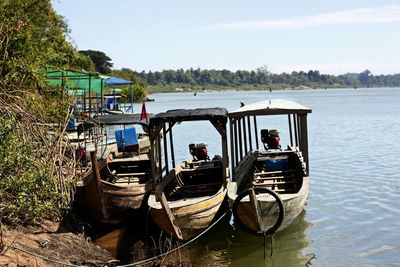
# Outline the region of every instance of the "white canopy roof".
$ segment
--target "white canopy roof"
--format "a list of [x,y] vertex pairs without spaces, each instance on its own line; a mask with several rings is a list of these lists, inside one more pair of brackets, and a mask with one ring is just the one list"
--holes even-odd
[[280,99],[275,99],[273,100],[266,100],[246,105],[234,111],[229,112],[228,115],[230,117],[235,117],[257,115],[268,115],[291,114],[302,114],[311,113],[311,109],[304,106],[293,101]]

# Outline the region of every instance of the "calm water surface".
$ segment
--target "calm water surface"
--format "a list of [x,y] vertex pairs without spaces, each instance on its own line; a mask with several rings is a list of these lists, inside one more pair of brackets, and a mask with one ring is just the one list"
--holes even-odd
[[[310,190],[307,206],[297,222],[288,229],[274,236],[273,255],[264,259],[264,239],[244,232],[231,225],[230,218],[225,218],[206,234],[186,249],[193,266],[382,266],[400,266],[400,165],[399,161],[400,145],[398,139],[400,135],[400,89],[358,89],[285,91],[215,92],[198,93],[196,97],[191,93],[155,94],[150,96],[156,100],[146,104],[148,112],[155,113],[176,108],[225,107],[229,110],[238,109],[240,102],[249,103],[261,100],[282,98],[296,101],[314,110],[309,116]],[[207,142],[210,154],[219,154],[219,138],[212,126],[207,123],[198,123],[181,124],[174,128],[175,147],[178,159],[183,160],[189,156],[187,146],[191,142]],[[270,254],[270,240],[266,239],[267,254]],[[135,112],[140,112],[140,105],[136,105]],[[281,125],[272,125],[280,129]]]

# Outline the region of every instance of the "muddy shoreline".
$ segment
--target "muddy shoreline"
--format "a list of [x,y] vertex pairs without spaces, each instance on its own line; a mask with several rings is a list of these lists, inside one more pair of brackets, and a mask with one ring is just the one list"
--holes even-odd
[[85,237],[83,234],[73,233],[60,222],[43,221],[40,227],[28,227],[1,225],[0,242],[0,266],[63,266],[74,265],[97,266],[111,266],[117,262],[110,252],[91,242],[90,238]]

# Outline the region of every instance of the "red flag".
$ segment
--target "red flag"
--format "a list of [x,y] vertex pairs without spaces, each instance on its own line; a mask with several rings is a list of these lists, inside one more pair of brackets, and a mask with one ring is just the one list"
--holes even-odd
[[145,102],[146,101],[143,101],[141,113],[141,121],[145,120],[146,122],[147,124],[148,122],[148,116],[146,111]]

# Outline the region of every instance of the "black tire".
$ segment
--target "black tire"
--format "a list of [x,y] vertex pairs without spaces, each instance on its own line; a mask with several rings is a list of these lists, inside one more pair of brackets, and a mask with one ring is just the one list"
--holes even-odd
[[[283,221],[284,215],[284,209],[282,201],[278,194],[271,190],[265,187],[254,187],[254,188],[249,188],[241,192],[236,198],[232,206],[232,212],[234,216],[235,220],[235,224],[236,223],[244,230],[251,233],[258,235],[271,235],[275,233],[281,225]],[[237,212],[237,207],[240,202],[252,189],[254,189],[255,193],[267,193],[273,196],[275,199],[278,205],[279,209],[279,215],[277,220],[275,224],[265,232],[258,232],[251,229],[245,225],[243,223],[240,219],[240,218]]]

